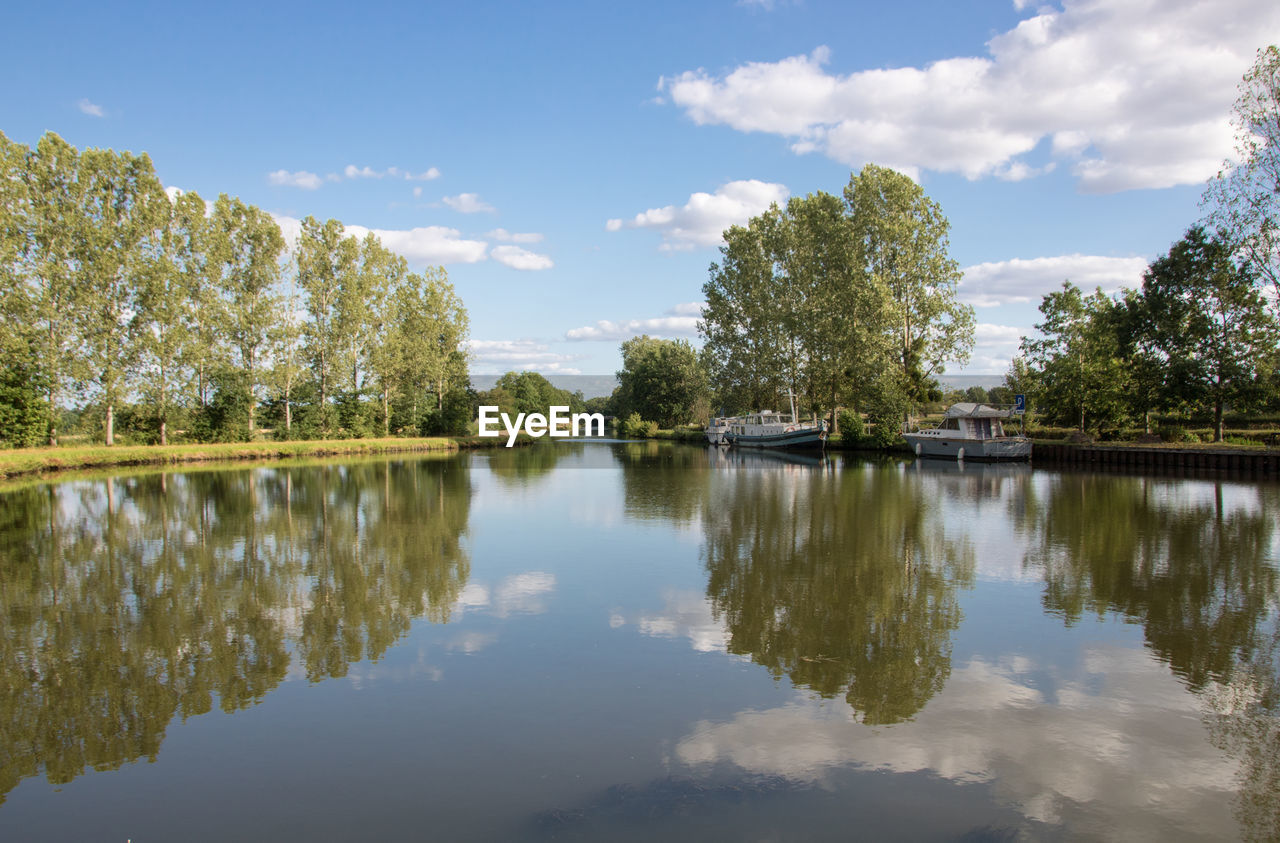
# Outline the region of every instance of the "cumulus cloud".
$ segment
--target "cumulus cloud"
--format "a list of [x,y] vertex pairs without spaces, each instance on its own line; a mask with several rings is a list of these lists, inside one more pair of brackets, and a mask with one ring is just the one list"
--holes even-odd
[[620,341],[644,334],[664,338],[692,338],[697,336],[697,323],[700,318],[702,302],[680,304],[668,310],[660,317],[619,321],[599,320],[593,325],[571,329],[564,334],[567,341]]
[[[479,262],[487,259],[488,242],[465,239],[457,229],[437,226],[420,227],[404,230],[372,229],[357,225],[348,225],[344,227],[345,234],[361,239],[370,233],[374,234],[386,248],[402,256],[414,266]],[[282,215],[273,215],[291,249],[301,232],[301,221],[293,217]]]
[[554,268],[554,263],[550,257],[529,251],[514,245],[501,245],[493,248],[490,252],[490,256],[495,260],[511,268],[524,271],[536,271]]
[[[1233,147],[1229,115],[1238,82],[1252,62],[1258,45],[1280,39],[1280,6],[1266,0],[1245,0],[1225,12],[1220,6],[1185,0],[1138,0],[1122,3],[1064,0],[1061,8],[1046,7],[988,42],[985,56],[956,56],[922,67],[870,69],[842,75],[827,71],[831,51],[823,45],[807,55],[742,65],[720,76],[698,68],[663,80],[661,89],[696,122],[776,134],[788,138],[796,153],[819,152],[855,168],[870,160],[915,175],[922,170],[959,173],[971,179],[995,176],[1010,179],[1028,178],[1060,162],[1069,165],[1083,191],[1104,192],[1199,183],[1214,173]],[[1023,159],[1039,147],[1055,159],[1037,168]]]
[[712,194],[695,192],[683,206],[670,205],[638,213],[631,220],[611,219],[606,222],[606,230],[613,232],[626,228],[654,228],[662,233],[664,250],[688,250],[699,247],[712,247],[721,243],[723,232],[733,225],[746,223],[750,218],[764,212],[772,203],[783,203],[790,193],[784,185],[756,180],[742,180],[726,183]]
[[977,323],[974,332],[974,347],[968,363],[963,371],[970,375],[1003,375],[1008,371],[1011,360],[1017,354],[1022,337],[1031,331],[1020,327],[983,323]]
[[322,177],[314,173],[307,171],[290,172],[284,169],[280,169],[268,174],[268,181],[271,185],[297,187],[308,190],[318,189],[325,182]]
[[442,197],[444,204],[458,212],[466,214],[484,212],[490,213],[494,212],[495,208],[481,200],[477,193],[462,193],[456,196]]
[[483,241],[463,238],[457,229],[439,226],[418,227],[406,230],[369,229],[361,226],[351,225],[346,227],[346,233],[361,238],[371,232],[380,240],[383,246],[403,256],[412,264],[432,264],[473,263],[485,260],[488,244]]
[[1197,697],[1186,692],[1166,666],[1142,651],[1097,646],[1077,664],[1043,668],[1013,654],[993,662],[976,658],[957,668],[944,688],[914,720],[885,728],[858,724],[842,704],[823,704],[798,694],[792,703],[777,708],[747,710],[724,722],[698,722],[674,748],[674,761],[696,770],[725,763],[759,775],[817,784],[850,767],[896,774],[924,772],[954,782],[988,782],[996,799],[1038,822],[1081,828],[1086,819],[1120,840],[1152,837],[1151,829],[1163,823],[1189,836],[1212,838],[1235,826],[1229,811],[1238,765],[1206,740]]
[[1122,287],[1137,288],[1148,263],[1143,257],[1113,257],[1074,254],[1068,255],[981,263],[965,268],[959,291],[960,299],[976,307],[990,307],[1007,304],[1037,303],[1048,293],[1060,288],[1063,282],[1068,280],[1088,293],[1100,286],[1105,293],[1114,293]]
[[103,108],[86,98],[82,98],[77,104],[78,109],[83,113],[90,116],[101,118],[105,117],[105,112]]
[[580,357],[553,352],[546,343],[529,339],[511,340],[469,340],[467,350],[473,360],[472,371],[476,374],[498,374],[514,370],[534,370],[545,374],[552,373],[577,375],[582,373],[574,364]]

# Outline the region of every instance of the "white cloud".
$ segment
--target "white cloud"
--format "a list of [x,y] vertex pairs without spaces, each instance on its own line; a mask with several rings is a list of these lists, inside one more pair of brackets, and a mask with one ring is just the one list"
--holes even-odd
[[1059,824],[1062,829],[1099,827],[1116,839],[1157,839],[1152,828],[1169,827],[1189,837],[1214,838],[1235,827],[1230,805],[1239,765],[1206,740],[1199,699],[1185,690],[1163,664],[1142,651],[1099,647],[1086,654],[1079,664],[1044,669],[1012,654],[995,662],[974,659],[957,667],[944,687],[914,719],[888,727],[873,727],[858,723],[843,702],[821,703],[798,693],[791,703],[777,708],[745,710],[726,722],[699,721],[674,748],[673,760],[695,770],[727,764],[760,776],[779,776],[798,782],[821,783],[841,769],[856,768],[890,774],[924,773],[960,783],[987,782],[993,798],[1035,822]]
[[1100,286],[1105,293],[1113,293],[1124,287],[1135,289],[1140,286],[1142,275],[1149,263],[1142,257],[1110,257],[1073,254],[1069,255],[981,263],[965,268],[959,291],[960,300],[978,307],[989,307],[1007,304],[1029,303],[1038,304],[1044,295],[1060,288],[1063,282],[1068,280],[1088,293]]
[[[972,179],[987,177],[1028,178],[1060,161],[1070,166],[1083,191],[1103,192],[1199,183],[1214,173],[1233,147],[1228,117],[1238,83],[1252,62],[1258,45],[1280,40],[1280,7],[1269,0],[1241,0],[1225,10],[1219,5],[1183,0],[1135,0],[1123,3],[1063,0],[1061,10],[1050,6],[987,42],[987,56],[959,56],[925,66],[863,70],[839,76],[824,69],[832,56],[826,47],[771,63],[748,63],[718,77],[700,69],[663,80],[663,91],[696,122],[771,133],[789,138],[796,153],[817,151],[855,168],[870,160],[915,175],[922,169],[958,173]],[[1058,159],[1038,168],[1021,159],[1049,139],[1047,153]]]
[[790,193],[784,185],[753,180],[727,182],[713,193],[695,192],[683,206],[672,205],[650,209],[636,215],[631,220],[611,219],[606,222],[606,230],[614,232],[624,228],[656,228],[663,234],[662,250],[688,250],[697,247],[712,247],[721,243],[723,231],[736,224],[744,224],[774,203],[783,203]]
[[1007,373],[1011,360],[1017,354],[1022,336],[1032,332],[1021,327],[983,323],[977,323],[974,329],[974,348],[963,373],[969,375],[1003,375]]
[[103,108],[86,98],[82,98],[77,104],[78,109],[84,114],[100,118],[105,117],[105,112]]
[[509,232],[502,228],[498,228],[486,233],[487,237],[499,241],[529,244],[541,242],[545,237],[540,233],[517,233]]
[[564,334],[567,341],[620,341],[644,334],[662,338],[693,338],[697,336],[697,323],[701,317],[702,302],[680,303],[664,312],[663,316],[644,319],[634,319],[622,321],[600,320],[593,325],[571,329]]
[[490,252],[490,256],[497,261],[511,268],[526,271],[536,271],[554,268],[554,263],[551,258],[545,255],[534,253],[513,245],[501,245],[493,248]]
[[[439,226],[421,227],[405,230],[372,229],[357,225],[345,225],[344,230],[346,235],[362,239],[369,233],[373,233],[385,247],[402,256],[414,266],[479,262],[487,259],[488,244],[484,241],[464,239],[458,230]],[[286,242],[291,248],[301,232],[301,221],[294,217],[272,214],[274,219],[280,227]]]
[[494,208],[481,200],[477,193],[462,193],[456,196],[441,198],[445,204],[456,211],[462,213],[495,212]]
[[382,245],[406,258],[412,264],[474,263],[485,260],[488,244],[484,241],[465,239],[457,229],[438,226],[417,227],[409,230],[394,230],[370,229],[360,226],[348,225],[345,232],[362,239],[370,231],[381,241]]
[[400,178],[407,180],[432,180],[440,177],[440,172],[437,168],[433,167],[426,171],[417,174],[402,170],[398,167],[392,166],[384,170],[375,170],[368,166],[358,167],[349,163],[343,170],[343,174],[347,179],[366,178],[381,179],[385,177]]
[[540,372],[578,375],[582,372],[572,364],[579,360],[577,356],[552,352],[547,344],[534,340],[521,339],[517,340],[470,340],[466,346],[473,362],[471,369],[475,374],[499,374],[514,370],[532,370]]
[[296,187],[308,190],[318,189],[324,182],[323,178],[314,173],[307,171],[291,172],[281,169],[268,174],[268,180],[271,185]]

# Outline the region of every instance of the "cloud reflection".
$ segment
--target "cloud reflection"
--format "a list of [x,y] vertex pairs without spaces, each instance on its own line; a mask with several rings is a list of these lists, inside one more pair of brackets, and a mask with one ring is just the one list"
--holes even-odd
[[1230,810],[1236,765],[1212,746],[1201,722],[1198,703],[1158,661],[1141,652],[1108,647],[1091,649],[1075,675],[1033,673],[1027,660],[1011,659],[997,664],[977,658],[953,673],[949,684],[914,721],[883,729],[858,724],[848,707],[797,694],[797,700],[775,709],[743,711],[727,722],[702,722],[674,748],[674,762],[698,769],[727,763],[755,774],[782,776],[795,781],[822,784],[836,769],[849,767],[905,773],[928,772],[954,782],[990,782],[997,794],[1028,818],[1123,839],[1162,839],[1169,835],[1234,836]]

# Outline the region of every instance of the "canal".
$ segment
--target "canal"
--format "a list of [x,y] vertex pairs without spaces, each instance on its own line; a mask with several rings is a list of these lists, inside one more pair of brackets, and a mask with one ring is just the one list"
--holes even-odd
[[130,840],[429,839],[467,840],[1276,839],[1280,832],[1280,484],[1254,478],[1175,478],[1133,473],[729,452],[671,443],[554,443],[458,455],[94,475],[0,491],[0,839]]

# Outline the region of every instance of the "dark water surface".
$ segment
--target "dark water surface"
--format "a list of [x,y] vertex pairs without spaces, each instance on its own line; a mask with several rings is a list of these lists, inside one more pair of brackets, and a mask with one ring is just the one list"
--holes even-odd
[[529,840],[833,840],[1276,839],[1280,834],[1280,485],[1224,479],[1192,480],[990,466],[739,455],[670,444],[557,444],[460,456],[129,475],[29,486],[0,494],[0,840],[191,840],[366,839]]

